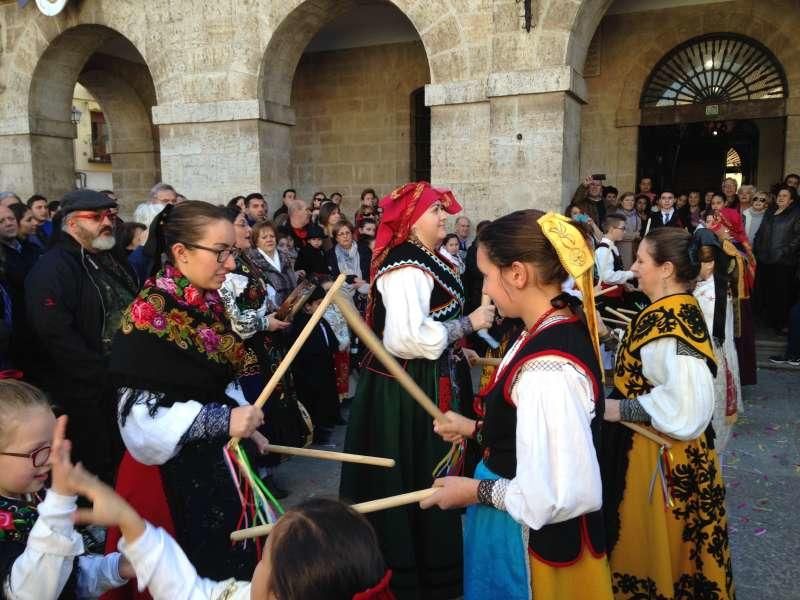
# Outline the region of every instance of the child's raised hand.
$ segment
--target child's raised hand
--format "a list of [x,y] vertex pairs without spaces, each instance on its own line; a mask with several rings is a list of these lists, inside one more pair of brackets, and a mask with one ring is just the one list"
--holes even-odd
[[66,496],[73,496],[77,493],[70,483],[69,479],[74,466],[71,461],[71,443],[66,437],[67,416],[62,416],[57,419],[51,444],[50,462],[52,479],[51,489],[58,494]]
[[77,524],[91,524],[106,527],[119,526],[126,541],[130,543],[137,539],[145,531],[145,522],[131,506],[110,487],[95,476],[87,471],[79,464],[74,467],[69,477],[69,481],[74,490],[91,501],[93,505],[90,509],[78,509],[75,514],[74,519]]

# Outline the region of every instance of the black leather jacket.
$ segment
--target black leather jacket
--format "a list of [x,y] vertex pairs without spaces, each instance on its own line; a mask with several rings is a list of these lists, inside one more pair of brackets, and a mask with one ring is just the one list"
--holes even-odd
[[[115,332],[104,331],[106,320],[106,307],[97,281],[98,263],[70,236],[64,233],[39,260],[28,275],[25,286],[28,317],[42,350],[47,356],[43,381],[50,392],[56,397],[78,398],[94,396],[107,383],[107,356],[102,339],[110,339]],[[136,276],[125,258],[114,254],[114,258],[130,276],[132,282],[137,281]],[[130,290],[133,295],[137,292],[135,288]]]
[[778,215],[773,211],[766,214],[756,235],[753,246],[757,262],[765,264],[778,264],[788,266],[794,266],[798,264],[800,249],[800,206],[793,205]]

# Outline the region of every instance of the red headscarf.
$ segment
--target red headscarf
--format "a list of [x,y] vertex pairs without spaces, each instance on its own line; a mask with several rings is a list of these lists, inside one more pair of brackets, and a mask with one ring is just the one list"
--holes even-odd
[[[730,236],[734,241],[749,248],[750,242],[744,229],[742,219],[739,211],[733,208],[726,207],[719,210],[719,224],[727,229]],[[713,228],[715,231],[719,226]]]
[[379,205],[383,211],[376,237],[375,246],[371,268],[371,279],[373,279],[377,271],[391,249],[408,240],[412,226],[434,202],[439,201],[446,212],[452,215],[460,212],[462,208],[450,190],[433,188],[428,182],[421,182],[405,184],[380,200]]

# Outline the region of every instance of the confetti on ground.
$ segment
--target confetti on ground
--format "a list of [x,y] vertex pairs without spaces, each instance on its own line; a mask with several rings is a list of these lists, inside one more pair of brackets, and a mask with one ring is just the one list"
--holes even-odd
[[765,535],[767,533],[767,529],[762,527],[763,528],[758,528],[754,531],[754,535],[758,537]]

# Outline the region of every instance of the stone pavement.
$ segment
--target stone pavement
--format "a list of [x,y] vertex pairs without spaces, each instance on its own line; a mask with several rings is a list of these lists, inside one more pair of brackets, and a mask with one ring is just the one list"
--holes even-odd
[[[792,512],[800,498],[800,375],[796,371],[759,369],[759,385],[745,389],[745,415],[738,421],[724,458],[723,474],[727,487],[727,500],[737,600],[800,600],[800,519]],[[337,497],[340,465],[334,462],[293,458],[279,469],[279,480],[294,492],[284,501],[287,507],[313,496]],[[338,427],[332,439],[337,449],[342,448],[346,427]]]

